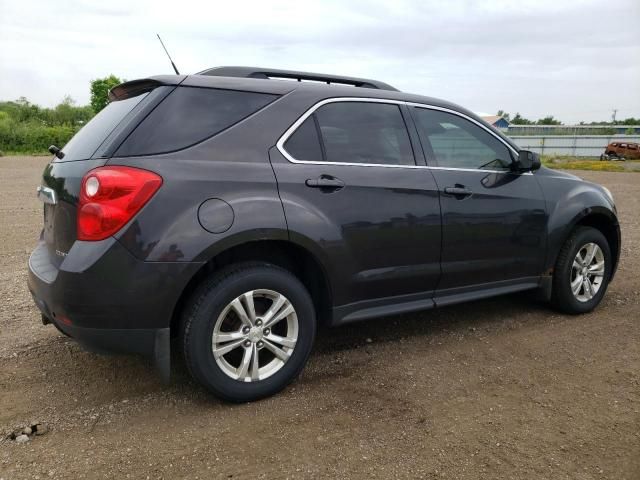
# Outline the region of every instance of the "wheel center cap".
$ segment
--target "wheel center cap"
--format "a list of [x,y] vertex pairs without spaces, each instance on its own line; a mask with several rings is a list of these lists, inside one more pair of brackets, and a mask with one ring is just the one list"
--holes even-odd
[[585,267],[583,267],[582,271],[582,275],[584,276],[588,273],[588,269]]
[[253,326],[247,336],[249,340],[253,342],[257,342],[261,340],[263,336],[262,328],[261,327]]

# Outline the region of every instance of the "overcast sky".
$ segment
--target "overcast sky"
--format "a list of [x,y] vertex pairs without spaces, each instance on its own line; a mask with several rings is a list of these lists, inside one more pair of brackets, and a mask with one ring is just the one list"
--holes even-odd
[[111,74],[130,79],[171,72],[170,65],[154,34],[160,32],[181,73],[193,73],[216,65],[251,65],[323,72],[381,79],[404,91],[443,98],[479,112],[495,113],[499,108],[535,119],[550,114],[566,122],[610,119],[612,109],[618,109],[617,118],[640,117],[640,0],[432,1],[379,0],[366,2],[321,0],[280,2],[276,0],[192,2],[185,0],[171,2],[123,0],[96,1],[82,0],[0,0],[0,101],[24,96],[38,104],[52,106],[69,93],[80,105],[89,102],[89,80]]

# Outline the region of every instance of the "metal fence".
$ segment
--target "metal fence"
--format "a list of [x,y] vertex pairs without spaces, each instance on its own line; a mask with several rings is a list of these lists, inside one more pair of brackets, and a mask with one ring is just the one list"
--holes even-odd
[[640,125],[523,125],[509,124],[507,128],[499,129],[509,135],[519,136],[518,135],[618,135],[640,135]]
[[548,135],[520,136],[508,135],[520,148],[528,150],[544,155],[558,155],[584,157],[599,157],[604,151],[606,146],[613,141],[622,142],[633,142],[640,143],[640,135]]

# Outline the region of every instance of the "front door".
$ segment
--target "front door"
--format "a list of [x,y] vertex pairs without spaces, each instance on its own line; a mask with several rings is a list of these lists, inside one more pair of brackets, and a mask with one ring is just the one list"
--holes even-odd
[[[409,120],[407,108],[397,103],[348,99],[333,99],[302,117],[270,152],[291,238],[313,252],[325,266],[330,277],[334,306],[351,305],[344,313],[401,302],[409,302],[431,297],[440,273],[440,209],[437,189],[431,170],[416,165],[414,150],[418,153],[419,161],[423,161],[416,133],[409,134],[405,120]],[[375,305],[367,304],[375,298]]]
[[412,111],[426,155],[439,188],[442,213],[442,275],[436,296],[464,295],[475,290],[494,288],[510,288],[514,285],[531,286],[542,272],[546,248],[546,229],[547,217],[544,198],[534,173],[515,173],[511,169],[513,151],[503,140],[475,121],[454,112],[431,108],[414,107]]

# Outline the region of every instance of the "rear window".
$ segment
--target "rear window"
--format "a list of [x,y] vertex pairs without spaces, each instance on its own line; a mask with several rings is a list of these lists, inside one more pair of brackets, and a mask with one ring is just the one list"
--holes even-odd
[[[68,161],[89,159],[109,135],[118,125],[148,94],[148,92],[140,95],[123,100],[111,102],[88,123],[66,144],[62,150],[65,155],[62,161]],[[56,156],[55,161],[61,161]]]
[[277,95],[249,92],[189,87],[178,87],[147,117],[143,120],[116,152],[116,156],[130,156],[166,153],[186,148],[202,141],[232,126],[275,100]]

